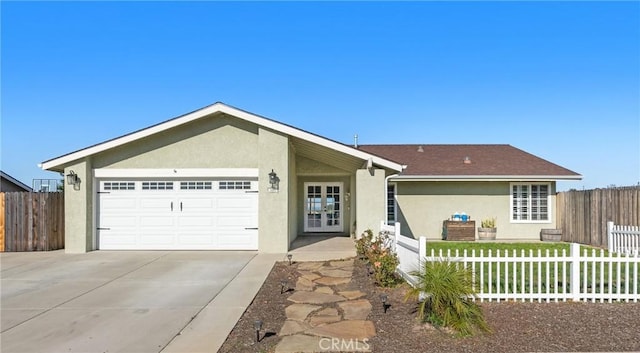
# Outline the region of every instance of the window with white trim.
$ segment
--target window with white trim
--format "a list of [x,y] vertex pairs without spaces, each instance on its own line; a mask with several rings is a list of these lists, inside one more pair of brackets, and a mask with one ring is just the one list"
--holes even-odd
[[219,190],[250,190],[251,188],[251,181],[220,181],[219,184]]
[[511,220],[514,222],[550,222],[550,184],[513,183],[511,186]]
[[116,181],[112,182],[104,182],[103,185],[103,190],[135,190],[135,183],[133,182],[127,182]]
[[163,181],[145,181],[147,182],[142,182],[142,190],[173,190],[173,184],[175,184],[171,181],[167,182]]
[[208,181],[190,181],[186,182],[182,181],[184,182],[180,182],[180,189],[183,190],[211,190],[212,188],[212,182]]
[[389,184],[387,187],[387,222],[388,224],[392,224],[397,221],[396,216],[396,210],[395,189],[396,185],[394,184]]

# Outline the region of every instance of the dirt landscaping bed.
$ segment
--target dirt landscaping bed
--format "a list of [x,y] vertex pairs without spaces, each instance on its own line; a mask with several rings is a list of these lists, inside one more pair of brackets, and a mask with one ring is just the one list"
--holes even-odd
[[[520,302],[480,303],[493,333],[466,338],[455,338],[448,331],[417,323],[415,316],[416,303],[404,302],[405,285],[390,289],[376,287],[362,262],[356,259],[352,285],[367,294],[367,298],[374,307],[368,319],[375,323],[377,334],[369,342],[374,352],[535,352],[602,351],[640,351],[640,303],[575,303],[571,302],[549,303],[524,303]],[[273,352],[280,339],[277,335],[285,320],[285,307],[291,303],[286,299],[293,291],[281,293],[281,280],[287,277],[289,286],[294,286],[297,279],[296,264],[290,266],[285,262],[276,264],[251,304],[231,332],[219,352]],[[253,326],[257,318],[264,322],[260,335],[260,342],[255,343],[256,335]],[[385,314],[380,299],[381,292],[388,295],[390,306]]]

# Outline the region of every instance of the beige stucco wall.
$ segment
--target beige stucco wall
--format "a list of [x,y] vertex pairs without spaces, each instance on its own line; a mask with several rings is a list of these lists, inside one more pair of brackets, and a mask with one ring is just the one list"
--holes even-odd
[[385,202],[385,171],[380,169],[373,169],[372,172],[367,169],[359,169],[356,173],[356,190],[355,195],[357,207],[356,210],[356,236],[359,237],[365,230],[370,229],[376,234],[380,231],[380,222],[386,219]]
[[191,123],[168,130],[101,153],[93,157],[93,168],[257,168],[259,159],[258,130],[257,126],[236,118],[225,116],[219,116],[211,118],[204,118]]
[[[265,128],[260,127],[258,136],[259,164],[259,248],[259,252],[275,253],[288,251],[289,237],[290,238],[288,217],[289,213],[289,186],[292,181],[289,175],[289,145],[287,136]],[[278,192],[270,192],[268,174],[272,169],[280,179],[280,187]]]
[[298,223],[299,207],[297,207],[297,201],[302,197],[298,192],[298,180],[296,172],[297,161],[295,154],[295,148],[289,143],[288,155],[289,167],[288,171],[289,175],[289,182],[287,186],[289,191],[288,210],[289,233],[288,236],[288,245],[290,245],[297,237],[299,233],[298,228]]
[[476,223],[478,228],[482,219],[497,217],[497,239],[503,239],[534,240],[539,239],[539,233],[541,228],[555,228],[555,183],[551,182],[550,199],[550,205],[551,222],[539,223],[517,223],[510,221],[510,182],[398,182],[396,188],[397,216],[398,220],[401,224],[403,234],[414,237],[425,236],[429,239],[442,239],[442,231],[443,221],[450,218],[456,212],[466,212]]
[[80,180],[79,190],[75,190],[72,185],[65,185],[64,195],[65,199],[65,253],[82,253],[93,250],[95,246],[93,238],[95,229],[93,219],[94,210],[93,197],[95,193],[93,190],[93,177],[91,160],[87,159],[68,166],[64,171],[65,176],[72,170],[77,174]]

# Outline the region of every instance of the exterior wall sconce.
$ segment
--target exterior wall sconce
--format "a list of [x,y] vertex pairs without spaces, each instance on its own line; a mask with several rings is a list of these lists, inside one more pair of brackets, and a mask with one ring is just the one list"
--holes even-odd
[[279,184],[280,180],[276,173],[275,173],[273,169],[272,170],[268,175],[269,175],[269,185],[270,183],[269,191],[272,192],[278,192],[279,190]]
[[67,184],[69,185],[73,185],[74,190],[80,190],[80,183],[81,181],[77,174],[72,170],[70,170],[68,174],[66,176]]

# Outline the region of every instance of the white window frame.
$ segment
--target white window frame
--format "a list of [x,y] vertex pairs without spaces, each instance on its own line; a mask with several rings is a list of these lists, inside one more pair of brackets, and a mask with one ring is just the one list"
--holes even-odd
[[[509,192],[510,197],[509,210],[509,214],[510,223],[536,223],[545,224],[552,223],[553,215],[552,192],[551,183],[547,182],[516,182],[510,183]],[[533,185],[538,185],[547,186],[547,208],[548,220],[531,220],[532,212],[532,203],[531,190]],[[528,212],[527,215],[527,219],[514,219],[514,204],[513,187],[516,186],[528,186],[527,203]]]
[[[389,183],[387,187],[387,192],[385,196],[385,197],[387,201],[386,206],[387,204],[387,208],[385,211],[386,216],[387,224],[392,224],[396,222],[397,222],[398,217],[397,212],[397,183]],[[389,209],[391,205],[393,208],[393,219],[389,219]],[[393,192],[393,200],[390,199],[389,196],[392,188]],[[390,202],[391,201],[394,203],[390,204]]]

